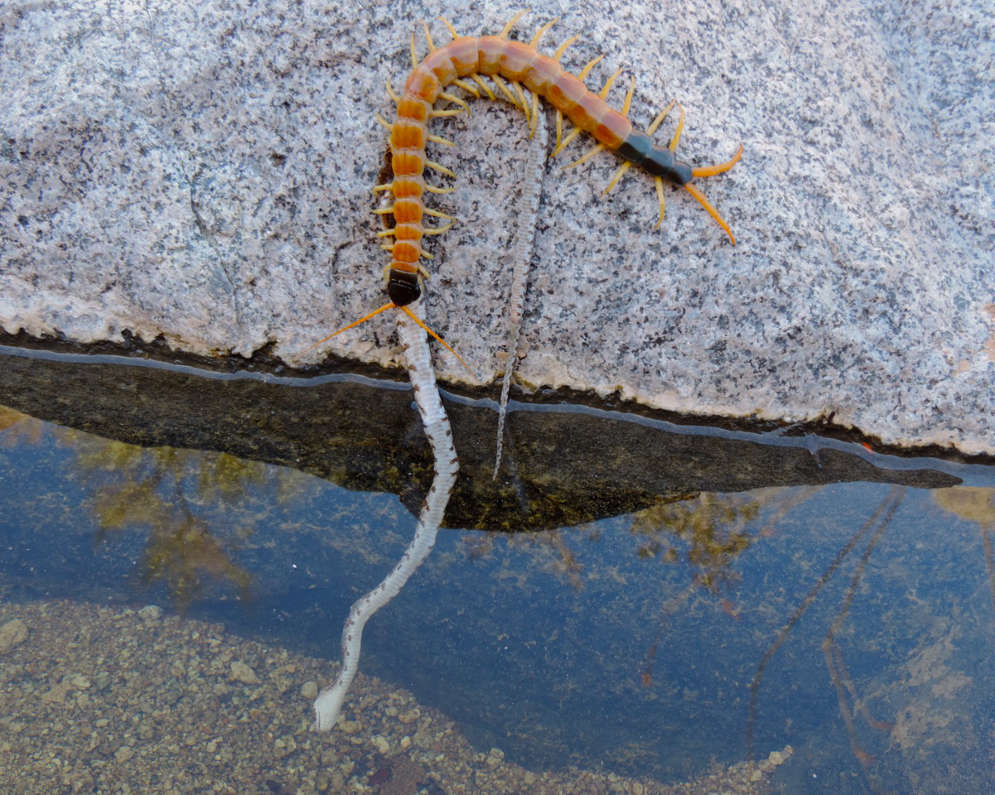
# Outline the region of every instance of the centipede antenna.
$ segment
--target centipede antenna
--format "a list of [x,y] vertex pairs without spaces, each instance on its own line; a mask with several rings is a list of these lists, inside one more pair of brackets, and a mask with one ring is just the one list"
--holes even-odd
[[424,29],[425,35],[430,52],[434,51],[437,49],[432,38],[428,24],[423,20],[422,23]]
[[684,127],[686,114],[682,105],[678,105],[679,109],[680,115],[677,127],[669,145],[670,151],[675,151],[683,131]]
[[301,353],[306,353],[321,344],[343,332],[360,325],[375,316],[383,312],[396,306],[392,301],[384,305],[355,321],[343,327],[321,339],[304,349]]
[[455,143],[438,135],[432,134],[427,135],[427,140],[431,142],[450,147],[454,147],[457,145]]
[[647,129],[646,132],[650,135],[654,134],[660,125],[675,105],[677,100],[672,100],[657,116]]
[[470,113],[470,109],[468,104],[461,98],[447,92],[441,92],[438,97],[452,103],[461,106],[465,111],[468,116]]
[[426,166],[456,179],[456,174],[450,169],[434,161],[428,160],[426,158],[425,163]]
[[410,38],[410,54],[412,69],[414,69],[418,64],[414,32],[412,32]]
[[479,74],[474,73],[470,77],[484,92],[490,100],[494,101],[496,98],[490,86],[485,82]]
[[601,99],[605,99],[609,93],[610,89],[622,72],[622,68],[620,67],[607,79],[599,95]]
[[539,29],[534,36],[529,44],[530,47],[537,48],[539,41],[543,36],[558,20],[558,18],[553,18]]
[[578,166],[586,162],[605,148],[603,144],[598,143],[594,146],[578,159],[568,165],[564,166],[564,170]]
[[[420,327],[453,354],[463,366],[474,378],[478,382],[482,380],[460,355],[434,331],[430,328],[409,309],[405,304],[399,307],[403,311]],[[387,308],[395,304],[390,304]]]
[[683,185],[699,202],[712,217],[728,235],[732,244],[735,245],[735,239],[728,224],[722,218],[717,211],[708,201],[702,192],[689,183]]
[[717,165],[692,168],[692,177],[708,177],[717,175],[725,172],[729,170],[737,163],[741,156],[743,151],[743,145],[741,144],[733,157],[727,162]]
[[453,39],[459,38],[459,35],[453,26],[447,18],[440,16],[439,19],[446,26],[450,33]]
[[665,212],[665,198],[664,187],[662,177],[656,176],[654,180],[655,187],[659,203],[659,215],[658,220],[653,230],[659,229],[664,218]]
[[513,27],[521,17],[525,15],[527,11],[523,9],[516,14],[504,27],[498,35],[502,38],[507,38],[508,35]]
[[570,46],[578,41],[580,37],[579,35],[574,35],[566,40],[560,45],[552,56],[551,56],[554,61],[559,62],[565,52]]
[[603,54],[594,58],[586,64],[578,74],[578,78],[583,82],[589,74],[593,67],[603,59],[604,55]]

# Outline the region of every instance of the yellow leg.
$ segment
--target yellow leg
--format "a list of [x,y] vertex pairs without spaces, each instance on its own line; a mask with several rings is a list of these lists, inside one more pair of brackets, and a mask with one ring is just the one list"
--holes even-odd
[[527,123],[531,124],[530,110],[530,106],[523,91],[521,84],[517,82],[513,82],[512,85],[520,102],[520,106],[526,118]]
[[581,81],[585,80],[588,75],[595,65],[601,61],[604,57],[604,55],[599,55],[587,63],[578,74],[578,76]]
[[469,116],[470,111],[469,105],[462,99],[446,92],[439,93],[439,98],[443,99],[451,103],[461,106]]
[[630,82],[630,86],[626,94],[620,113],[627,118],[630,110],[631,102],[633,97],[635,84],[634,76]]
[[573,141],[581,132],[580,128],[573,128],[563,139],[556,149],[553,151],[551,156],[555,156]]
[[454,221],[456,220],[455,216],[450,215],[440,211],[429,208],[423,208],[424,214],[430,215],[436,217],[448,219]]
[[558,21],[557,18],[553,18],[538,30],[528,45],[536,49],[540,40],[547,31]]
[[664,218],[665,210],[665,202],[664,187],[662,177],[656,176],[654,181],[659,203],[659,217],[654,229],[655,230],[659,228]]
[[438,194],[448,194],[452,193],[457,189],[453,188],[441,188],[431,185],[427,183],[423,183],[425,190],[431,193]]
[[600,98],[605,99],[609,92],[611,87],[622,72],[622,68],[620,66],[606,81],[600,93],[599,94]]
[[507,84],[499,75],[496,74],[491,76],[492,81],[496,84],[511,104],[517,107],[519,107],[517,99],[511,92]]
[[525,15],[526,10],[521,10],[507,23],[498,35],[503,38],[507,38],[508,35],[513,27],[521,17]]
[[602,195],[607,195],[610,191],[614,189],[622,177],[627,171],[631,167],[632,163],[628,161],[621,164],[616,171],[612,179],[606,188],[603,190]]
[[469,77],[481,88],[490,100],[494,101],[496,98],[489,85],[484,81],[480,75],[475,73]]
[[423,228],[423,235],[438,235],[442,234],[450,229],[453,225],[453,221],[451,221],[444,226],[435,228]]
[[428,24],[424,21],[421,22],[423,26],[430,53],[431,52],[437,49],[433,41]]
[[604,145],[599,143],[594,146],[578,159],[568,165],[564,166],[564,170],[578,166],[586,162],[591,158],[604,149]]
[[678,106],[680,113],[679,122],[669,145],[670,151],[675,151],[679,142],[685,123],[685,111],[683,106]]
[[453,26],[446,17],[440,17],[439,18],[445,25],[448,29],[453,39],[460,38]]
[[559,46],[552,57],[553,60],[559,62],[568,47],[578,41],[580,37],[578,34],[569,38]]
[[676,100],[672,100],[665,109],[662,110],[647,129],[646,132],[650,135],[654,134],[660,125],[672,109],[676,103]]
[[428,167],[439,172],[455,178],[456,176],[455,172],[440,164],[426,159],[425,164]]
[[453,82],[453,83],[474,97],[479,99],[480,95],[475,86],[465,80],[457,78]]

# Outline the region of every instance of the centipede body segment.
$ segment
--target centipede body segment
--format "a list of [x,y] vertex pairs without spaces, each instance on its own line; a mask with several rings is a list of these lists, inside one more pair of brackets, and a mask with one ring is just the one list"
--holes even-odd
[[[427,143],[452,144],[427,130],[431,119],[470,110],[463,99],[445,91],[452,84],[473,96],[496,99],[499,94],[524,112],[531,128],[535,123],[540,96],[556,110],[557,154],[580,133],[588,133],[597,143],[572,165],[578,165],[603,150],[613,151],[623,160],[604,193],[612,190],[631,165],[653,175],[659,204],[659,227],[664,215],[664,181],[686,188],[736,243],[729,227],[691,180],[716,175],[731,169],[742,155],[742,145],[731,159],[717,166],[695,167],[676,159],[674,154],[684,126],[684,111],[668,147],[656,147],[651,137],[675,103],[659,114],[645,132],[634,129],[628,117],[634,86],[630,86],[620,111],[609,106],[605,98],[620,72],[613,73],[599,93],[591,92],[583,82],[600,57],[589,62],[575,77],[559,64],[565,50],[577,37],[565,41],[551,57],[538,52],[538,42],[553,22],[542,27],[528,44],[507,38],[521,12],[497,35],[473,37],[459,36],[448,21],[443,20],[453,37],[449,44],[437,48],[426,25],[425,30],[430,53],[418,63],[413,33],[411,39],[412,70],[400,95],[388,83],[388,92],[397,107],[394,123],[377,118],[389,130],[393,181],[373,188],[393,195],[393,204],[376,212],[393,216],[394,225],[380,233],[392,258],[385,271],[389,303],[320,341],[316,345],[386,310],[405,307],[421,297],[422,277],[428,275],[419,260],[430,257],[423,247],[425,237],[445,232],[456,219],[424,205],[425,192],[447,193],[451,190],[430,185],[425,178],[426,169],[454,176],[450,170],[427,158]],[[416,322],[466,364],[440,337],[415,318]],[[447,221],[443,226],[426,226],[426,215]],[[564,116],[575,126],[565,137],[562,133]],[[437,109],[433,106],[441,99],[458,108]]]

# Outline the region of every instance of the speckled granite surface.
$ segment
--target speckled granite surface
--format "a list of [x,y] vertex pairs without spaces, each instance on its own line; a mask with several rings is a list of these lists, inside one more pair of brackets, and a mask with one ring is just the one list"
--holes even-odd
[[[579,11],[548,3],[517,26],[526,39],[550,15],[564,17],[545,39],[547,52],[570,34],[584,35],[564,59],[575,70],[596,53],[608,54],[588,81],[592,87],[620,64],[638,79],[632,117],[643,127],[672,96],[685,103],[689,118],[679,152],[692,163],[720,162],[744,142],[744,160],[731,172],[701,184],[738,235],[736,248],[687,194],[670,190],[667,216],[657,232],[652,180],[632,174],[607,199],[599,196],[616,165],[608,154],[567,173],[553,160],[541,174],[524,173],[526,125],[509,106],[476,101],[471,118],[435,122],[459,146],[432,154],[459,174],[458,190],[433,204],[462,222],[435,242],[426,317],[487,378],[498,372],[512,262],[505,256],[524,224],[537,226],[523,334],[530,351],[518,366],[524,382],[620,393],[653,406],[698,413],[797,420],[827,416],[894,444],[954,444],[966,453],[995,452],[995,233],[991,168],[995,131],[989,60],[993,23],[982,2],[916,4],[896,11],[889,4],[848,1],[826,5],[707,3],[670,15],[641,0],[619,14],[605,2]],[[326,350],[385,365],[400,356],[390,317],[381,317],[301,357],[305,345],[383,302],[372,185],[381,180],[387,141],[373,114],[392,114],[382,83],[400,84],[408,68],[407,39],[419,20],[446,13],[465,33],[496,32],[515,9],[501,5],[347,4],[336,11],[274,0],[262,3],[162,4],[153,11],[122,3],[5,4],[0,17],[0,324],[7,333],[60,334],[81,341],[116,339],[125,330],[193,352],[230,350],[247,356],[269,342],[289,362],[317,361]],[[538,216],[525,218],[520,195],[527,180],[543,181]],[[459,381],[465,376],[451,356],[439,355],[441,377]]]

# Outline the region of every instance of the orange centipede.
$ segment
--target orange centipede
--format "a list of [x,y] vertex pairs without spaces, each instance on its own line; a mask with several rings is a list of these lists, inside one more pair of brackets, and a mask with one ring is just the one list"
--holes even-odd
[[[628,118],[634,87],[633,80],[619,111],[609,106],[605,98],[622,69],[612,74],[598,94],[588,90],[583,81],[603,56],[593,59],[575,76],[560,66],[561,57],[580,36],[569,37],[550,57],[538,52],[539,41],[556,20],[541,27],[528,44],[507,38],[524,11],[512,18],[497,35],[474,37],[459,36],[449,21],[441,18],[453,37],[448,45],[436,47],[427,25],[423,23],[430,53],[419,63],[413,33],[410,40],[412,70],[400,95],[388,83],[387,90],[396,107],[396,120],[391,124],[378,115],[377,120],[389,130],[393,180],[372,190],[393,194],[393,205],[374,211],[394,218],[394,225],[377,236],[394,240],[381,246],[391,254],[391,261],[384,269],[389,302],[310,346],[315,346],[389,309],[400,308],[473,372],[453,349],[407,308],[421,296],[423,278],[428,275],[419,259],[431,257],[423,249],[423,238],[447,231],[455,220],[451,215],[424,206],[424,193],[450,193],[454,189],[432,186],[423,177],[427,168],[455,178],[453,171],[427,158],[426,149],[429,142],[453,146],[452,142],[428,133],[428,123],[433,118],[456,115],[470,108],[463,99],[444,90],[453,84],[475,97],[498,98],[483,76],[489,78],[505,98],[524,112],[532,132],[539,114],[538,97],[546,99],[556,111],[556,155],[581,132],[588,133],[597,143],[569,166],[579,165],[605,149],[613,152],[623,160],[604,192],[609,193],[633,164],[653,176],[659,204],[658,228],[664,217],[664,180],[687,189],[736,244],[729,226],[691,180],[725,173],[735,165],[743,151],[742,144],[731,159],[719,165],[695,167],[676,159],[674,154],[684,126],[684,109],[668,147],[655,147],[651,137],[676,103],[671,102],[644,131],[635,130]],[[446,225],[430,227],[423,224],[426,215],[447,220]],[[433,105],[441,99],[461,108],[436,110]],[[564,116],[575,126],[566,136],[562,135]]]

